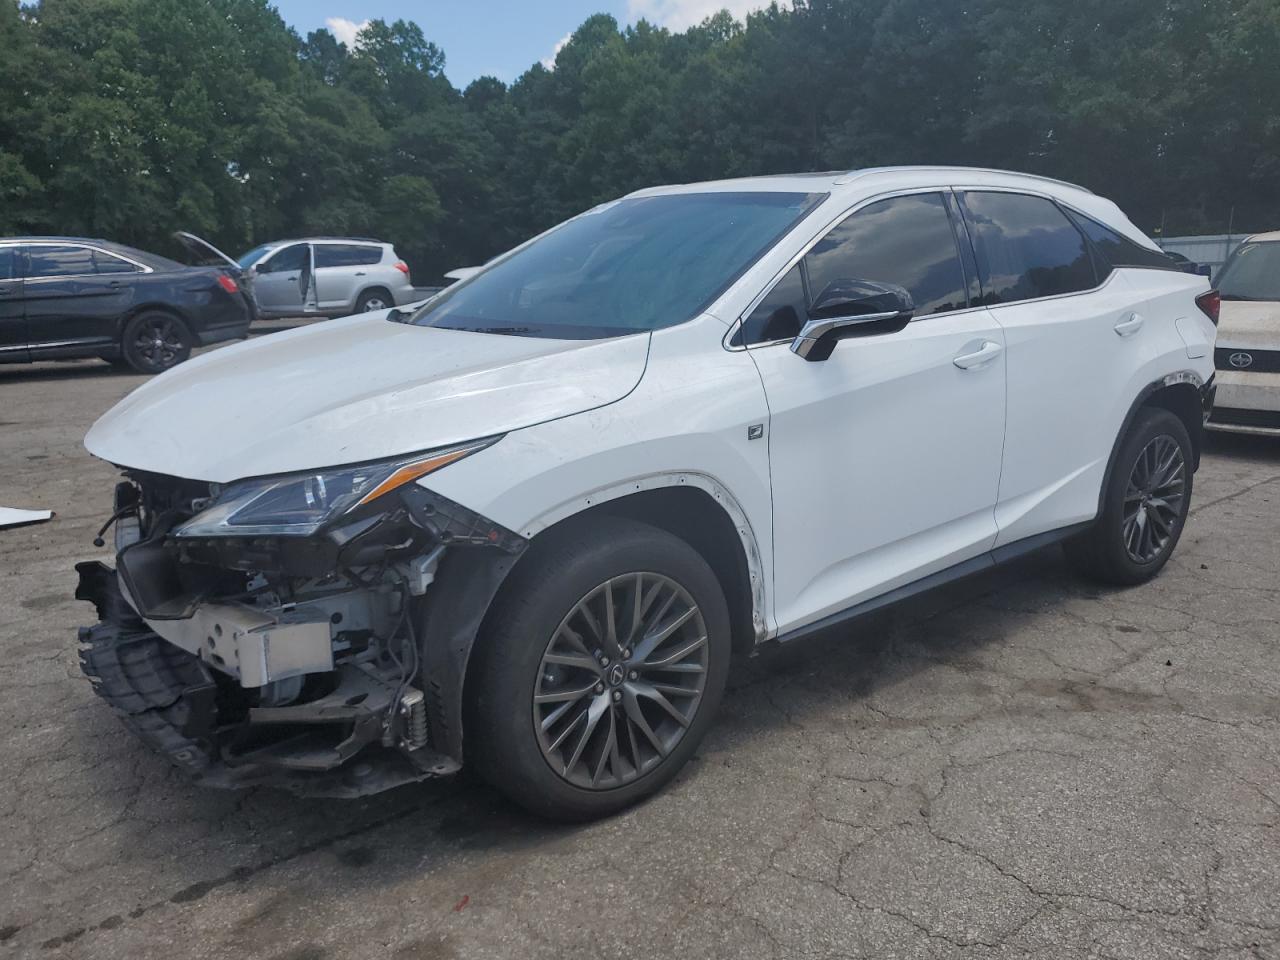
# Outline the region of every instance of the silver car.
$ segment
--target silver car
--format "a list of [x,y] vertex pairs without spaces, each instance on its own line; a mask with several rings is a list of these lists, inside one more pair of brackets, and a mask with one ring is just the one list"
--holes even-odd
[[244,287],[251,291],[259,318],[317,315],[334,317],[389,308],[422,299],[411,283],[409,267],[396,253],[391,244],[368,238],[315,237],[269,242],[253,248],[235,260],[191,234],[178,234],[179,240],[203,256],[232,262],[240,272]]

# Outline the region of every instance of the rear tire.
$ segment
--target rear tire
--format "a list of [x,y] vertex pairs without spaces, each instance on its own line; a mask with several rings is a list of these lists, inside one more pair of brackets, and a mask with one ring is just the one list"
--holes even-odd
[[395,306],[394,299],[387,290],[380,288],[372,288],[361,293],[357,300],[354,312],[359,313],[388,309]]
[[125,327],[121,343],[122,357],[133,369],[146,374],[160,373],[188,359],[194,344],[194,338],[182,320],[172,314],[161,311],[146,311],[132,318]]
[[1101,515],[1090,529],[1064,544],[1068,558],[1081,575],[1102,583],[1129,586],[1148,582],[1161,570],[1173,552],[1184,527],[1192,494],[1194,453],[1189,435],[1181,419],[1164,408],[1149,407],[1141,409],[1118,451],[1107,487],[1103,494]]
[[646,524],[618,518],[601,518],[542,544],[535,543],[513,573],[483,629],[468,680],[467,750],[481,776],[517,803],[543,817],[564,821],[588,820],[615,813],[651,795],[669,782],[692,756],[713,720],[724,690],[731,652],[729,612],[718,580],[702,556],[683,540]]

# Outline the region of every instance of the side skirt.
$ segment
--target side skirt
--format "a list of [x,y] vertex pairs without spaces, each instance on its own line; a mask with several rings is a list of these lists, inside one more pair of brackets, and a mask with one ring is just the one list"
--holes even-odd
[[779,635],[776,640],[781,643],[803,638],[855,620],[908,599],[995,567],[1065,540],[1089,528],[1093,521],[1081,523],[1031,536],[996,548],[988,552],[827,616],[819,620]]

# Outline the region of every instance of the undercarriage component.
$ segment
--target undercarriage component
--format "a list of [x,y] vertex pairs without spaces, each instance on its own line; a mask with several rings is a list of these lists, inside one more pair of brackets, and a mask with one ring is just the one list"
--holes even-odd
[[305,674],[329,672],[334,668],[330,616],[293,611],[281,616],[244,604],[207,604],[197,606],[190,617],[180,620],[146,620],[147,625],[166,640],[237,678],[243,687],[254,688]]

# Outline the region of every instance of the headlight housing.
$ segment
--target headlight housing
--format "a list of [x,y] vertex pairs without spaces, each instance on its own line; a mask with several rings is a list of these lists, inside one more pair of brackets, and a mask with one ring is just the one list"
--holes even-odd
[[233,482],[222,489],[212,504],[173,532],[177,537],[259,536],[310,536],[331,520],[419,478],[493,444],[500,437],[495,437],[381,462]]

